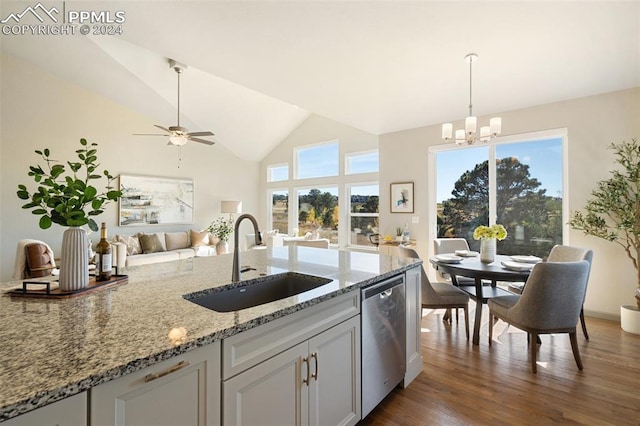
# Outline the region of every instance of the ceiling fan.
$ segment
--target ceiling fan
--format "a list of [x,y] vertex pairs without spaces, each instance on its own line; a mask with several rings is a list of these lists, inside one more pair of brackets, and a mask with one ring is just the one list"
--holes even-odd
[[177,125],[166,127],[159,125],[153,125],[156,127],[168,133],[165,134],[133,134],[135,135],[158,136],[169,136],[169,145],[181,146],[185,144],[189,141],[197,142],[209,145],[213,145],[215,142],[200,138],[200,136],[215,136],[211,131],[189,132],[187,128],[180,126],[180,74],[188,67],[185,65],[177,62],[173,60],[169,60],[170,67],[176,72],[178,77],[177,106]]

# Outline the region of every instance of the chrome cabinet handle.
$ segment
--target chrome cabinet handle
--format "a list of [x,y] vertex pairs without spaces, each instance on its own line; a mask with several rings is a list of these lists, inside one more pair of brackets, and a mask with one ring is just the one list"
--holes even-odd
[[168,375],[190,365],[190,361],[183,360],[177,364],[161,372],[153,374],[149,374],[144,377],[144,382],[150,382],[152,381]]
[[313,374],[312,373],[312,378],[314,378],[317,382],[318,378],[318,356],[317,352],[315,352],[311,354],[311,357],[314,358],[315,362],[315,370]]
[[306,378],[303,378],[302,382],[305,384],[309,385],[310,379],[309,375],[310,375],[309,357],[304,357],[303,360],[303,364],[304,362],[307,366],[306,373]]

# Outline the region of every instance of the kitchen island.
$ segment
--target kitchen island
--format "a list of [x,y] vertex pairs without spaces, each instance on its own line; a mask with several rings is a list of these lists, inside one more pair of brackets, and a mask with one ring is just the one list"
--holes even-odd
[[[422,262],[372,254],[290,246],[241,253],[241,263],[256,269],[242,274],[242,280],[291,271],[333,279],[327,284],[298,295],[238,311],[222,313],[207,309],[184,299],[183,295],[211,288],[229,285],[232,269],[232,255],[199,258],[131,268],[120,272],[129,275],[128,283],[73,298],[55,300],[1,296],[0,304],[0,420],[5,420],[69,397],[175,357],[212,344],[296,313],[312,310],[314,306],[388,278],[418,268]],[[2,284],[1,291],[18,286],[19,282]]]

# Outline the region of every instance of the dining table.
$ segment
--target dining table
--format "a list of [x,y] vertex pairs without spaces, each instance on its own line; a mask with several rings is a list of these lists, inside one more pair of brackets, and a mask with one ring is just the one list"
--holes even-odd
[[[453,284],[465,291],[476,303],[476,307],[472,342],[475,346],[479,344],[482,312],[482,306],[487,303],[488,299],[500,296],[515,294],[497,286],[497,281],[510,282],[526,282],[533,264],[515,264],[513,270],[503,266],[503,262],[513,265],[512,257],[507,255],[496,255],[494,261],[490,263],[481,262],[480,256],[471,256],[467,257],[457,256],[453,253],[436,255],[429,259],[431,264],[439,271],[450,275]],[[461,284],[457,277],[466,277],[474,279],[474,285]]]

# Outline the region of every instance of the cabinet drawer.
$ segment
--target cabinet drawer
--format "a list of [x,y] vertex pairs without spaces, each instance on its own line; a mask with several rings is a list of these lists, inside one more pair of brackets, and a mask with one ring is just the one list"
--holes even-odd
[[220,350],[219,341],[209,345],[187,352],[92,388],[89,393],[91,426],[114,425],[165,425],[190,424],[202,426],[209,425],[216,425],[220,423]]
[[225,380],[337,324],[351,317],[360,313],[359,291],[353,291],[342,295],[252,329],[224,339],[222,343],[222,379]]
[[36,425],[49,426],[60,425],[79,426],[87,424],[87,392],[83,392],[62,400],[34,410],[14,418],[10,419],[3,423],[3,426],[31,426]]

